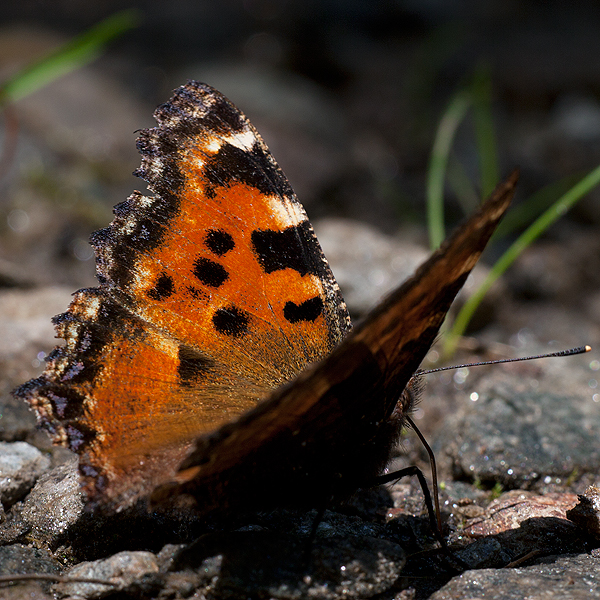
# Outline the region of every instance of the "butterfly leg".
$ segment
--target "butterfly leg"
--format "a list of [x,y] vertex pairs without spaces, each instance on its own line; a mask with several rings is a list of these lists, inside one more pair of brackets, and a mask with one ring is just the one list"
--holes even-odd
[[418,467],[413,465],[399,470],[376,477],[364,487],[375,487],[410,476],[416,476],[418,480],[423,493],[425,503],[427,510],[431,528],[434,535],[442,547],[446,548],[447,546],[442,533],[441,524],[441,518],[437,517],[434,508],[431,494],[427,482],[423,473]]
[[368,484],[364,486],[365,488],[376,487],[409,476],[417,476],[424,498],[432,531],[435,537],[440,544],[443,552],[450,561],[461,566],[462,571],[470,567],[466,563],[453,553],[444,539],[441,524],[441,518],[439,512],[439,502],[435,502],[438,509],[437,518],[428,484],[422,471],[417,466],[413,465],[399,470],[376,477]]
[[323,519],[325,511],[327,507],[325,503],[319,507],[311,525],[311,529],[308,540],[310,545],[312,546],[312,544],[316,538],[317,530]]
[[310,565],[313,546],[315,541],[318,528],[323,520],[324,514],[328,507],[330,506],[332,499],[327,502],[323,502],[316,510],[316,514],[312,521],[310,532],[306,542],[303,554],[303,565],[307,570]]

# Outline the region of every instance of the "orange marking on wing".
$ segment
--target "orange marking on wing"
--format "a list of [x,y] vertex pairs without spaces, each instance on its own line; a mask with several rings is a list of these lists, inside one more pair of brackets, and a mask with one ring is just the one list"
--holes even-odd
[[55,350],[44,375],[21,386],[18,394],[29,401],[56,441],[78,452],[85,493],[92,503],[126,507],[172,476],[192,441],[254,407],[280,384],[291,379],[311,363],[327,355],[351,327],[346,308],[305,213],[260,137],[241,113],[212,88],[190,82],[155,113],[159,126],[142,132],[138,141],[143,163],[137,173],[147,181],[151,196],[136,192],[116,208],[113,224],[93,234],[100,287],[78,292],[67,312],[56,318],[57,335],[66,341],[66,346]]
[[[232,362],[231,353],[237,354],[236,358],[246,375],[274,386],[292,377],[309,363],[327,354],[330,350],[327,325],[322,315],[314,320],[291,323],[282,317],[285,304],[289,301],[299,304],[317,296],[324,299],[323,285],[316,275],[308,274],[303,276],[293,269],[284,269],[265,274],[252,249],[251,236],[255,229],[280,231],[281,215],[267,212],[265,196],[250,186],[237,184],[226,188],[217,188],[216,197],[206,201],[201,186],[187,187],[182,199],[182,209],[165,235],[164,243],[139,261],[137,267],[138,277],[135,292],[147,300],[139,308],[140,315],[185,343],[201,348],[211,356]],[[216,332],[211,319],[218,308],[226,308],[232,304],[251,315],[248,335],[241,340],[225,339]],[[218,287],[205,286],[193,275],[195,262],[201,257],[224,266],[228,278]],[[235,247],[222,256],[216,256],[205,244],[208,229],[222,229],[233,237]],[[147,295],[163,272],[173,277],[175,293],[159,301],[153,300]],[[200,177],[193,172],[189,177]],[[194,293],[190,287],[203,293]]]

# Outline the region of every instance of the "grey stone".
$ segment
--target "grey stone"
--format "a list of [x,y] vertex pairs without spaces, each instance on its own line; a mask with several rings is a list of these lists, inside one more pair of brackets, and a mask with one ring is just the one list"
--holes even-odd
[[79,521],[83,512],[83,506],[77,462],[75,458],[70,461],[60,465],[40,478],[36,485],[24,502],[21,512],[21,517],[29,526],[34,537],[51,545],[61,538],[69,528]]
[[600,406],[579,397],[570,397],[548,392],[519,392],[511,385],[497,385],[479,394],[479,399],[464,406],[459,415],[449,420],[436,441],[435,447],[443,450],[437,455],[451,465],[455,478],[494,483],[498,482],[509,489],[527,485],[537,481],[566,479],[575,471],[580,473],[595,472],[600,462]]
[[29,547],[19,544],[0,547],[0,573],[5,574],[49,573],[56,574],[60,572],[61,568],[60,563],[52,557],[46,550]]
[[320,241],[350,310],[355,314],[364,314],[379,300],[411,275],[418,265],[426,259],[429,253],[424,247],[416,243],[402,242],[384,234],[373,227],[360,222],[338,219],[329,219],[316,222],[315,227]]
[[33,548],[18,544],[0,547],[0,576],[15,576],[14,583],[9,587],[0,587],[0,599],[5,600],[18,600],[26,598],[30,600],[43,600],[53,598],[49,592],[51,587],[51,580],[45,581],[36,581],[18,580],[18,576],[32,574],[40,576],[45,574],[58,575],[61,569],[60,563],[50,556],[49,552],[43,549]]
[[75,579],[79,578],[86,579],[105,580],[108,584],[78,582],[57,584],[55,589],[62,596],[74,597],[91,600],[97,599],[118,591],[124,590],[133,585],[139,586],[144,584],[143,579],[158,574],[159,569],[157,558],[153,553],[142,551],[124,551],[105,559],[89,562],[83,562],[73,567],[65,573],[66,577]]
[[497,565],[498,563],[502,564],[506,564],[510,561],[510,557],[504,552],[501,542],[491,537],[477,540],[464,548],[455,551],[455,555],[472,568],[485,568]]
[[496,600],[521,600],[525,597],[529,600],[580,600],[600,597],[600,560],[592,556],[582,554],[571,556],[547,557],[541,560],[539,564],[523,568],[503,569],[487,569],[476,571],[468,571],[455,578],[431,596],[431,600],[478,600],[482,598],[492,598]]
[[565,137],[569,137],[577,141],[588,141],[600,139],[600,105],[594,97],[570,93],[572,94],[565,94],[558,99],[553,109],[553,120],[552,127],[557,130],[558,135]]
[[[16,355],[23,356],[36,348],[36,352],[31,354],[29,362],[35,359],[37,353],[41,350],[49,351],[56,343],[54,327],[51,322],[51,317],[60,312],[64,311],[70,301],[73,290],[66,287],[51,286],[32,290],[5,290],[0,293],[0,334],[3,340],[11,341],[0,348],[0,361],[5,361]],[[36,364],[37,370],[43,365],[43,361],[38,360]]]
[[56,344],[55,333],[51,320],[52,316],[65,310],[68,305],[73,290],[61,287],[48,287],[34,290],[19,290],[13,289],[0,291],[0,338],[4,342],[0,348],[0,439],[7,441],[24,440],[35,427],[36,419],[26,402],[11,395],[13,389],[30,378],[39,375],[44,365],[44,358]]
[[21,513],[23,502],[18,502],[5,514],[3,514],[3,518],[0,524],[0,545],[13,544],[19,542],[23,542],[27,540],[27,535],[30,531],[31,527],[22,517]]
[[21,499],[32,489],[40,475],[46,471],[50,464],[50,459],[44,455],[36,448],[25,442],[16,442],[12,443],[0,442],[0,500],[5,506],[9,506]]

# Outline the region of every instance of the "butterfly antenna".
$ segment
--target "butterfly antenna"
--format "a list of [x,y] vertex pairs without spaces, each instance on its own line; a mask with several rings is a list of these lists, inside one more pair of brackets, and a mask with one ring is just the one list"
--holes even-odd
[[550,353],[517,358],[511,358],[462,364],[458,365],[448,366],[425,370],[420,370],[417,374],[422,375],[444,371],[469,367],[496,364],[516,362],[531,360],[542,358],[571,356],[585,353],[591,351],[591,346],[587,345],[579,347]]
[[439,499],[439,493],[437,471],[437,467],[434,453],[425,438],[409,415],[406,415],[406,420],[418,437],[428,454],[429,458],[432,480],[433,500],[435,508],[436,521],[439,534],[443,537],[441,514]]

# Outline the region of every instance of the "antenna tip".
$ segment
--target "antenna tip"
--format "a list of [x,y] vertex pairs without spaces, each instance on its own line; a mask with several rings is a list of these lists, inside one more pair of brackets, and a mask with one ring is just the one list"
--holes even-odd
[[592,349],[590,345],[585,345],[584,347],[584,351],[587,352],[591,351]]

